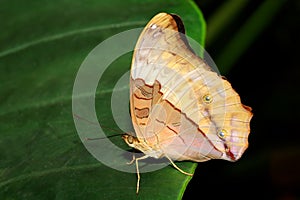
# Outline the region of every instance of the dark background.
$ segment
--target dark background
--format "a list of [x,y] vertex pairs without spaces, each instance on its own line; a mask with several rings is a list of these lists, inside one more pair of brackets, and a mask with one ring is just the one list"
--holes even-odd
[[[251,122],[251,132],[249,138],[249,147],[240,160],[235,163],[219,160],[214,160],[199,164],[195,174],[186,191],[184,199],[224,198],[237,199],[259,198],[278,199],[300,199],[300,178],[299,113],[300,92],[299,87],[300,72],[299,67],[299,24],[300,1],[285,1],[263,30],[248,47],[225,75],[240,95],[243,103],[253,108],[254,117]],[[222,35],[212,43],[206,45],[206,49],[210,54],[212,58],[216,58],[226,50],[226,46],[234,35],[261,5],[263,1],[250,1],[239,15],[222,31]],[[196,2],[204,14],[205,20],[210,18],[221,5],[219,1],[200,1]],[[216,60],[217,65],[222,73],[222,64]],[[210,24],[208,19],[207,30],[209,35]]]

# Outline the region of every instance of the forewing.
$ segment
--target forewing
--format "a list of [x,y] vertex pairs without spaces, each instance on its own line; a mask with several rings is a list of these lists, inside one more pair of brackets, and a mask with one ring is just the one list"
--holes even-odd
[[[141,35],[136,46],[133,58],[131,72],[131,110],[134,127],[138,137],[146,139],[150,146],[161,145],[168,152],[173,149],[182,149],[175,145],[180,144],[179,140],[183,141],[183,149],[178,152],[188,156],[196,161],[197,156],[192,157],[186,150],[190,148],[210,158],[221,158],[231,160],[238,160],[248,146],[248,135],[250,131],[249,124],[252,115],[250,108],[242,105],[239,96],[232,88],[230,83],[211,70],[209,66],[201,59],[194,54],[186,41],[185,36],[179,32],[184,32],[183,25],[177,17],[164,13],[155,16],[147,25]],[[177,123],[180,118],[180,124],[175,132],[169,129],[171,125]],[[171,106],[173,110],[167,109],[167,103]],[[201,145],[210,151],[205,151],[200,147]],[[211,154],[212,149],[216,151]],[[180,114],[174,114],[175,111]]]

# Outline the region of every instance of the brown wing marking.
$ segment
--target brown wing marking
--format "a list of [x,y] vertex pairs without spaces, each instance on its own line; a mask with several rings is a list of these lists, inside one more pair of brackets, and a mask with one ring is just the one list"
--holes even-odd
[[147,118],[149,117],[149,108],[144,108],[140,109],[135,107],[135,116],[140,119]]
[[[214,147],[213,143],[201,132],[196,123],[191,120],[178,109],[174,107],[171,103],[161,97],[164,95],[159,91],[160,83],[156,81],[154,85],[150,86],[146,84],[142,84],[143,80],[131,80],[133,90],[132,100],[131,104],[135,110],[142,105],[149,104],[149,112],[147,111],[147,116],[137,112],[133,118],[133,123],[136,124],[135,128],[138,129],[137,136],[144,139],[150,147],[158,146],[163,149],[164,153],[174,160],[185,160],[204,161],[213,158],[220,158],[223,154]],[[152,92],[152,99],[146,97]],[[173,147],[176,143],[177,148]],[[148,91],[146,93],[142,91]]]

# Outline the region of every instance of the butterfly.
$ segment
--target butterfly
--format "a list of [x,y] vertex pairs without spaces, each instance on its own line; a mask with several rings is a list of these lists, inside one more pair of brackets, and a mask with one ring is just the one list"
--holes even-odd
[[250,130],[250,121],[252,117],[251,108],[242,104],[239,96],[226,79],[219,75],[208,66],[205,61],[196,55],[190,46],[184,34],[184,26],[179,16],[165,13],[159,13],[150,20],[140,35],[133,54],[130,76],[130,109],[132,122],[136,135],[126,134],[122,136],[128,145],[144,153],[142,157],[132,159],[132,164],[135,160],[138,179],[137,184],[137,194],[139,190],[140,175],[138,165],[139,161],[150,157],[157,158],[167,158],[174,167],[182,173],[193,176],[178,167],[173,161],[188,161],[201,162],[213,159],[221,159],[235,161],[240,158],[248,146],[248,137]]

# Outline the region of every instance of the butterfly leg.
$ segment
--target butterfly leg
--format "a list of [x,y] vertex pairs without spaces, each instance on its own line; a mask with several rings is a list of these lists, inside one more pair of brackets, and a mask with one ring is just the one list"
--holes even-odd
[[174,168],[175,168],[182,173],[189,176],[193,176],[193,174],[186,172],[179,168],[169,157],[165,155],[168,160],[170,161]]
[[130,165],[136,160],[135,155],[134,153],[131,161],[126,163],[126,164]]
[[137,179],[137,183],[136,194],[138,194],[139,190],[140,175],[139,172],[138,161],[141,160],[145,159],[149,157],[148,155],[145,155],[139,158],[136,158],[135,161],[136,161],[136,165]]

